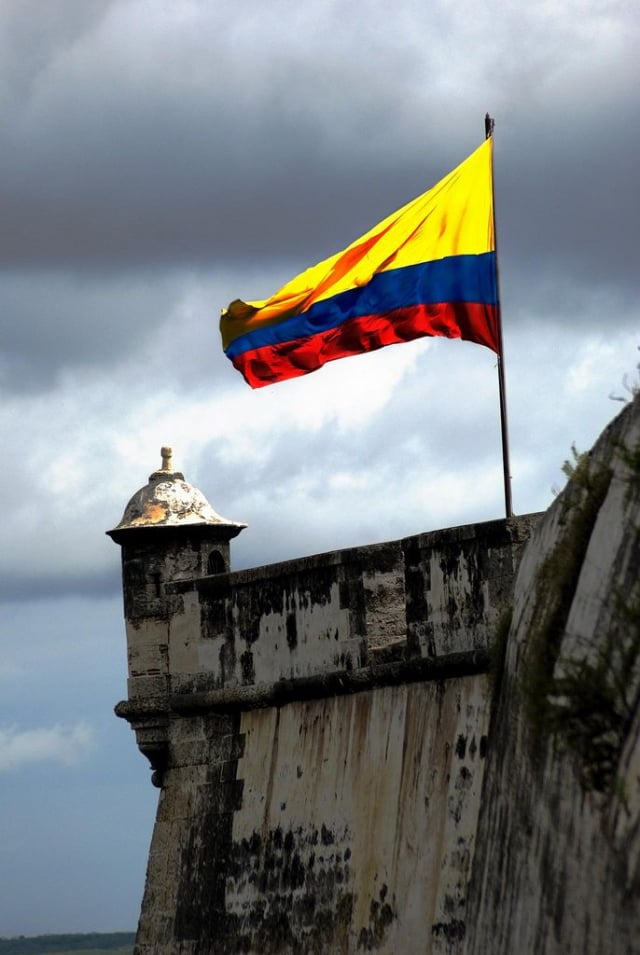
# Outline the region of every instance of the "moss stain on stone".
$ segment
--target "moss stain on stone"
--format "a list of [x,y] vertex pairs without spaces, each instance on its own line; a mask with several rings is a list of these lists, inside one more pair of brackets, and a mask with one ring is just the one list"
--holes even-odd
[[528,716],[535,731],[539,733],[548,730],[546,723],[550,695],[554,692],[553,674],[560,650],[565,627],[596,518],[610,485],[611,470],[602,466],[592,467],[587,455],[579,455],[573,447],[574,463],[567,461],[563,469],[571,479],[563,500],[560,521],[566,525],[555,546],[542,563],[536,574],[534,608],[528,638],[528,658],[524,677],[521,684]]

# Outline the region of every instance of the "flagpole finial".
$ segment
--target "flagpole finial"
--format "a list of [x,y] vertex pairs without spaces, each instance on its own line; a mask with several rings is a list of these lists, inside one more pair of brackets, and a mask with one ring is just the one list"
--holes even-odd
[[495,120],[491,117],[488,111],[485,116],[485,138],[488,139],[493,133],[495,124]]
[[164,471],[173,472],[173,448],[164,445],[161,449],[161,457],[162,461],[161,470]]

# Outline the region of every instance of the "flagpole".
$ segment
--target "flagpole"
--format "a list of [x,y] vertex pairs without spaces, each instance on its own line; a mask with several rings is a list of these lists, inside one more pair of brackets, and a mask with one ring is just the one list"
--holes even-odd
[[[495,198],[493,168],[493,153],[492,155],[491,182],[495,249],[496,257],[497,314],[498,318],[498,341],[499,349],[497,359],[502,449],[505,505],[506,519],[513,518],[508,432],[506,391],[504,369],[504,353],[502,329],[500,285],[498,257],[497,227],[495,209]],[[485,118],[485,138],[490,138],[493,134],[495,121],[487,112]]]

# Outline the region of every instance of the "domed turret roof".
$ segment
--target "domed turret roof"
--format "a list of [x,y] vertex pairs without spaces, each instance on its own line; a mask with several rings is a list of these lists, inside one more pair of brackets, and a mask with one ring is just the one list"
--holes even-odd
[[134,494],[127,505],[120,523],[107,533],[115,539],[122,532],[143,528],[205,526],[220,529],[221,538],[229,539],[234,537],[248,525],[231,521],[218,514],[199,490],[184,480],[184,473],[173,469],[172,448],[164,447],[161,449],[162,467],[149,475],[149,483]]

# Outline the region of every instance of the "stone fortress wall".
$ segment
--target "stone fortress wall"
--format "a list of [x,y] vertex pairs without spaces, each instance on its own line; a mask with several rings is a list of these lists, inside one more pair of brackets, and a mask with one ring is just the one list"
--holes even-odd
[[[602,437],[593,455],[548,513],[455,528],[244,571],[230,571],[230,541],[245,526],[220,517],[166,458],[130,503],[112,537],[121,545],[129,669],[128,696],[115,710],[131,723],[160,792],[136,947],[137,955],[225,955],[229,953],[380,953],[637,952],[638,915],[629,900],[638,889],[638,749],[629,718],[618,735],[615,772],[589,788],[580,752],[563,745],[557,727],[536,719],[521,685],[528,667],[547,676],[540,693],[554,700],[554,681],[570,656],[594,650],[605,627],[632,641],[633,623],[619,620],[620,593],[633,595],[640,560],[638,487],[633,482],[633,449],[640,444],[639,408],[631,405]],[[600,905],[608,909],[586,929],[578,909],[587,881],[579,860],[585,857],[598,873]],[[567,534],[570,572],[550,565]],[[637,675],[631,653],[629,695]]]

